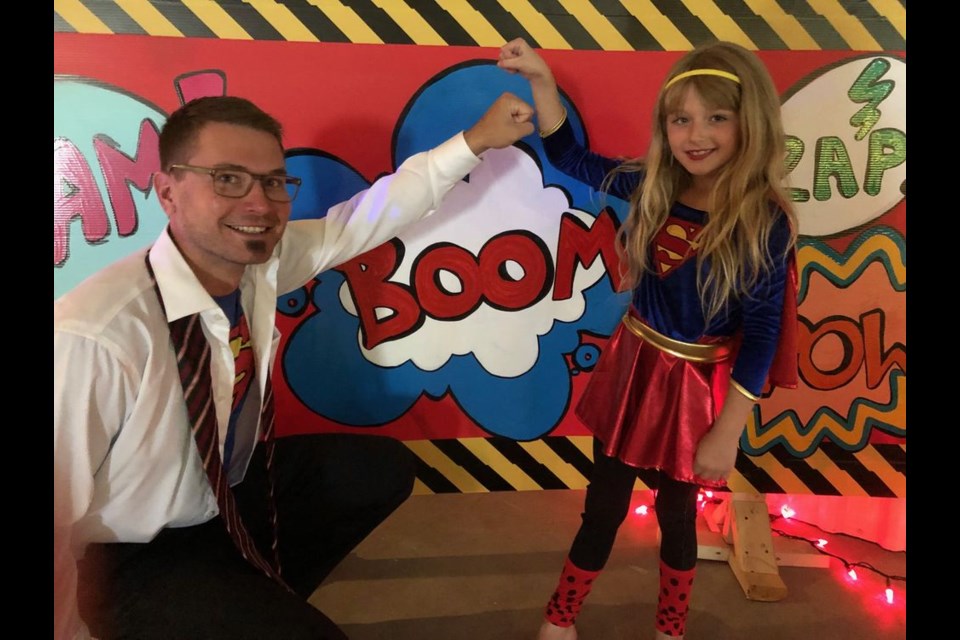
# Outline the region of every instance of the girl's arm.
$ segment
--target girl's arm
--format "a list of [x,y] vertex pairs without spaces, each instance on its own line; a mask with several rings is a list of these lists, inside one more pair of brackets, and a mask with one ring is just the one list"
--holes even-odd
[[498,63],[499,67],[511,73],[518,74],[525,78],[530,84],[535,104],[539,129],[542,136],[547,136],[559,126],[565,114],[554,77],[549,67],[539,54],[525,42],[524,38],[516,38],[501,47]]
[[739,440],[755,402],[731,385],[729,389],[721,412],[710,431],[703,437],[698,446],[693,469],[696,475],[706,480],[723,480],[734,470]]
[[700,442],[695,458],[694,472],[706,480],[724,479],[734,468],[739,440],[754,405],[758,400],[770,369],[779,340],[785,295],[797,295],[787,284],[787,260],[784,256],[790,236],[786,216],[782,216],[771,234],[769,249],[775,261],[773,268],[761,278],[742,303],[743,315],[743,337],[736,362],[731,372],[729,388],[723,407],[713,426]]
[[796,291],[788,274],[790,263],[787,248],[790,242],[790,230],[786,216],[781,213],[771,233],[768,248],[774,262],[769,272],[763,273],[755,285],[741,300],[742,322],[741,330],[742,340],[731,374],[732,384],[738,385],[741,392],[758,399],[763,390],[780,341],[786,295],[796,296]]
[[622,162],[589,151],[576,139],[573,128],[568,121],[552,71],[540,55],[520,37],[506,44],[501,48],[498,66],[511,73],[521,75],[530,83],[545,153],[551,164],[563,173],[588,185],[599,191],[605,187],[610,195],[627,200],[639,184],[641,176],[638,172],[618,172],[608,186],[604,184],[606,177]]

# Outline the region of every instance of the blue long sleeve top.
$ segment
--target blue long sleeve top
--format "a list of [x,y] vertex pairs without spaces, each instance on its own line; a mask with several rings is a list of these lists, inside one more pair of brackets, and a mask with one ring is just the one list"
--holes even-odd
[[[686,251],[682,238],[691,237],[706,223],[708,213],[675,202],[664,227],[651,245],[651,261],[655,274],[646,274],[633,292],[632,305],[647,324],[660,333],[679,341],[693,343],[706,336],[719,337],[743,334],[730,377],[755,397],[761,394],[776,351],[780,332],[787,272],[785,252],[790,236],[788,219],[778,207],[778,217],[769,239],[769,253],[774,259],[774,268],[763,272],[753,288],[738,299],[731,299],[725,309],[707,324],[697,289],[697,269],[695,252],[691,250],[686,257],[673,249],[680,247]],[[550,163],[562,172],[599,190],[606,176],[621,162],[589,151],[576,140],[569,119],[556,131],[542,140]],[[617,173],[608,187],[608,194],[627,200],[642,181],[642,172]],[[702,268],[710,269],[708,259]]]

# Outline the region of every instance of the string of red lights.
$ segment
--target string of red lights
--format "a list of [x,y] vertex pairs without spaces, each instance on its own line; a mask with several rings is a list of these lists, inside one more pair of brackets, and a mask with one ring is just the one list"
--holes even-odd
[[[884,578],[885,584],[884,596],[889,605],[894,603],[894,592],[892,586],[892,581],[906,582],[906,576],[891,574],[885,572],[868,562],[862,561],[852,561],[840,555],[824,550],[828,542],[825,538],[811,539],[806,537],[788,533],[772,526],[771,531],[782,537],[805,542],[809,544],[819,553],[836,559],[842,563],[849,578],[853,581],[859,581],[856,569],[858,567],[868,570]],[[780,514],[770,514],[771,525],[778,520],[782,519],[800,523],[820,530],[831,535],[843,536],[873,545],[892,553],[906,553],[892,551],[873,541],[857,536],[840,532],[828,532],[818,525],[796,518],[793,510],[784,504]]]
[[[855,583],[860,579],[855,569],[862,568],[882,577],[885,582],[884,597],[887,603],[892,605],[895,600],[892,582],[897,581],[906,583],[906,576],[887,573],[867,561],[854,561],[825,549],[828,543],[828,539],[822,538],[814,539],[790,533],[772,526],[770,531],[782,537],[808,543],[819,553],[834,558],[843,564],[847,577]],[[906,552],[888,549],[874,541],[865,538],[842,532],[830,532],[815,524],[796,518],[795,510],[784,504],[778,514],[769,514],[771,525],[779,520],[799,523],[819,530],[832,536],[840,536],[875,546],[888,552],[898,554]],[[707,504],[720,504],[723,500],[714,496],[714,491],[706,490],[698,494],[698,504],[701,512]],[[655,506],[643,504],[634,509],[637,515],[644,516],[655,512]]]

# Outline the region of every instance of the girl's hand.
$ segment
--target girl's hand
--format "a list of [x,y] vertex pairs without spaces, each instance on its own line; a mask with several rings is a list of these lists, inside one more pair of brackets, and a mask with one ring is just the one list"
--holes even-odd
[[499,54],[498,67],[514,74],[519,74],[529,81],[536,110],[536,116],[541,135],[549,135],[562,123],[566,113],[561,101],[555,79],[549,67],[539,54],[521,38],[517,38],[502,46]]
[[718,480],[725,479],[735,467],[739,441],[744,429],[745,424],[756,402],[736,389],[735,385],[730,384],[723,408],[711,428],[699,443],[694,461],[693,473],[705,480]]
[[530,82],[534,82],[546,79],[552,81],[552,73],[549,67],[537,52],[529,46],[523,38],[517,38],[501,46],[497,66],[511,73],[519,74]]
[[705,480],[724,480],[734,470],[737,455],[738,441],[724,437],[714,429],[706,434],[698,445],[693,468],[695,474]]

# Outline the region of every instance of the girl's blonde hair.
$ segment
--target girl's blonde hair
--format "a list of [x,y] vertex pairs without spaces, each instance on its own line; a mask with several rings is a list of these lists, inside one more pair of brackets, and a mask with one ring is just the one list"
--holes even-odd
[[[708,210],[707,221],[698,238],[698,290],[707,322],[721,312],[730,299],[739,299],[755,285],[762,272],[769,270],[775,257],[769,255],[768,241],[780,207],[788,217],[791,233],[788,251],[796,243],[796,217],[784,190],[786,148],[778,94],[764,65],[751,51],[730,42],[716,42],[696,48],[673,65],[668,80],[683,72],[700,69],[721,70],[738,76],[740,83],[713,75],[691,75],[661,88],[655,108],[652,140],[647,158],[625,162],[611,173],[606,183],[618,172],[645,172],[641,186],[631,195],[629,215],[619,231],[617,246],[626,262],[623,287],[634,288],[652,269],[649,259],[650,243],[667,218],[672,205],[691,183],[691,176],[673,156],[669,148],[666,131],[667,117],[681,106],[688,88],[694,87],[708,107],[735,111],[739,120],[739,150],[719,172]],[[709,269],[702,268],[709,258]]]

